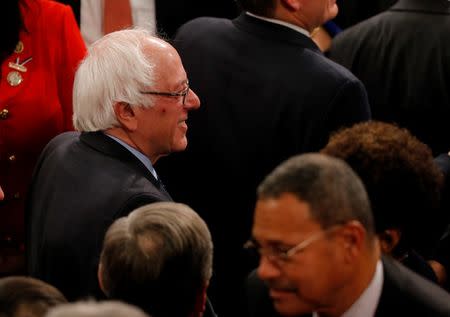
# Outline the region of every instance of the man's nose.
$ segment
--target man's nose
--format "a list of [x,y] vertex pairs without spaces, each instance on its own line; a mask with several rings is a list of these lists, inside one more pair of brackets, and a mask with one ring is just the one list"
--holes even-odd
[[257,273],[260,279],[265,280],[271,280],[280,276],[280,269],[270,260],[265,256],[261,254],[259,265],[257,269]]
[[199,108],[200,106],[200,100],[196,93],[191,89],[189,89],[188,93],[187,93],[185,102],[184,107],[188,109],[189,110],[194,110]]

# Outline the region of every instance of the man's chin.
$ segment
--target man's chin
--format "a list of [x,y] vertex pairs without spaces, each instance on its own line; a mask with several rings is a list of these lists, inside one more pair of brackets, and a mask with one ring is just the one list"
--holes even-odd
[[275,309],[283,316],[297,316],[311,313],[314,309],[309,305],[305,302],[301,301],[297,296],[295,292],[278,292],[272,291],[271,296],[273,303]]
[[186,150],[187,146],[188,146],[188,142],[186,136],[185,137],[176,142],[172,147],[172,151],[170,152],[180,152]]
[[339,9],[337,5],[338,4],[333,4],[335,5],[331,8],[330,13],[330,15],[329,20],[330,20],[334,19],[338,15]]
[[299,316],[309,314],[311,314],[314,310],[306,304],[304,304],[300,302],[285,302],[278,300],[274,301],[273,302],[275,310],[281,315],[284,316]]

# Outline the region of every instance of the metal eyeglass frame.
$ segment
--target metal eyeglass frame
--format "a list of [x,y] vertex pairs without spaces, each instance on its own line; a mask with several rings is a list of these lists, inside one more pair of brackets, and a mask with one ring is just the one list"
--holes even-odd
[[263,248],[257,245],[256,241],[249,240],[244,244],[244,248],[251,250],[256,250],[260,256],[264,256],[268,258],[271,262],[281,263],[288,262],[292,256],[298,253],[303,251],[314,242],[325,236],[331,232],[342,226],[343,225],[334,225],[326,229],[317,232],[301,242],[285,251],[274,249],[276,248]]
[[149,91],[141,91],[142,94],[146,94],[157,95],[172,97],[183,97],[182,101],[183,107],[185,104],[186,97],[188,94],[190,89],[189,82],[190,81],[186,81],[186,84],[187,86],[183,91],[179,92],[167,92]]

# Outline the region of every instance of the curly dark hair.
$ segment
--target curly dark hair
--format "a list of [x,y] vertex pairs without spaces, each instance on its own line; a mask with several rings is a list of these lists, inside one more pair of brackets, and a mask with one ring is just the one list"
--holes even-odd
[[402,230],[402,247],[412,247],[425,254],[429,254],[431,247],[435,244],[443,229],[439,212],[440,194],[443,182],[443,175],[433,161],[433,157],[430,148],[415,137],[407,130],[393,124],[375,121],[370,121],[337,131],[331,137],[328,144],[322,149],[322,153],[343,159],[350,165],[361,178],[365,185],[369,195],[375,220],[377,233],[390,228],[396,228]]

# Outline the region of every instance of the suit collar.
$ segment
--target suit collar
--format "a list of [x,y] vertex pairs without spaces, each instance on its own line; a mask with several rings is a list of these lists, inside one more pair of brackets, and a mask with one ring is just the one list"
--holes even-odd
[[104,155],[113,157],[123,162],[136,170],[136,172],[144,176],[156,187],[162,191],[166,192],[164,187],[160,181],[156,179],[143,163],[134,155],[124,147],[117,142],[113,140],[100,131],[95,132],[82,132],[80,136],[81,142],[92,148],[97,151],[103,153]]
[[418,11],[426,13],[443,14],[450,14],[450,1],[446,0],[400,0],[390,8],[389,11]]
[[279,42],[287,42],[308,48],[320,52],[320,51],[316,44],[308,37],[288,27],[277,24],[250,16],[244,13],[239,16],[233,20],[233,23],[236,27],[249,33],[251,33],[269,40]]
[[396,307],[395,290],[395,284],[392,278],[393,273],[396,269],[395,263],[393,261],[395,260],[390,259],[386,256],[382,256],[382,260],[384,272],[384,277],[382,290],[375,316],[383,316],[388,312],[393,308],[391,307]]

